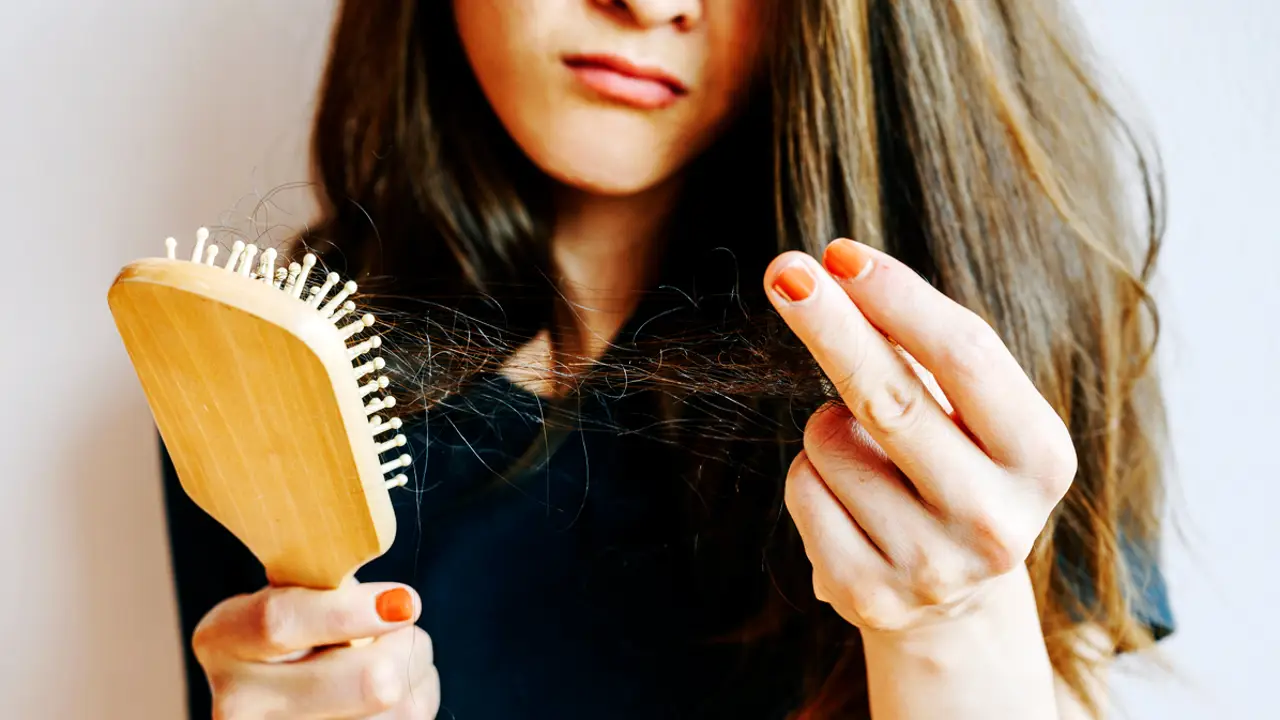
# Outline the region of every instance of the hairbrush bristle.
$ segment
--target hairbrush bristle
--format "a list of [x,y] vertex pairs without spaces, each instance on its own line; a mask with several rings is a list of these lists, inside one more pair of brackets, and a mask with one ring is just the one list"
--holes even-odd
[[229,255],[224,265],[224,269],[234,272],[237,268],[237,263],[244,250],[245,244],[242,240],[236,240],[233,244]]
[[[305,303],[330,322],[347,349],[359,395],[363,399],[384,392],[390,385],[389,377],[381,375],[360,383],[368,376],[386,368],[383,357],[369,356],[383,345],[380,336],[359,337],[375,324],[374,316],[367,313],[345,323],[338,322],[355,312],[356,304],[349,299],[359,288],[353,280],[344,282],[336,272],[323,273],[313,280],[312,276],[318,262],[315,254],[307,253],[300,263],[292,262],[286,267],[276,267],[277,251],[269,247],[258,257],[259,247],[236,239],[223,266],[225,271],[259,281]],[[380,395],[368,400],[364,407],[379,456],[408,445],[405,436],[396,432],[403,426],[399,418],[386,419],[374,414],[396,407],[395,397],[388,395]],[[409,479],[396,471],[409,467],[413,461],[408,454],[401,454],[393,460],[380,462],[386,488],[404,487]],[[206,227],[196,232],[196,244],[190,261],[214,267],[219,249],[216,245],[205,245],[211,235]],[[176,260],[177,240],[171,237],[165,240],[167,259]],[[377,441],[378,437],[389,432],[397,433],[387,440]]]

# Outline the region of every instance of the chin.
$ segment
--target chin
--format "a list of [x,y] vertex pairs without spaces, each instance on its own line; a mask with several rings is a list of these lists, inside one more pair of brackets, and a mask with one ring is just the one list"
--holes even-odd
[[684,158],[671,148],[679,147],[644,118],[633,115],[620,117],[612,113],[575,113],[575,118],[538,124],[553,131],[543,133],[514,133],[517,141],[535,165],[556,181],[583,192],[606,196],[625,196],[639,194],[662,183],[680,170]]
[[576,161],[572,159],[563,159],[543,167],[544,171],[557,182],[585,193],[602,196],[623,197],[637,195],[651,189],[666,180],[671,175],[658,173],[650,164],[640,160],[629,162],[606,162]]

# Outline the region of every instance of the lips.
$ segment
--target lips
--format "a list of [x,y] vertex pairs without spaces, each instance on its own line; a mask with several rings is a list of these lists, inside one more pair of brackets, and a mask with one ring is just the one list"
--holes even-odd
[[641,109],[654,110],[669,107],[688,93],[688,88],[675,76],[659,68],[641,66],[618,56],[606,55],[575,55],[564,58],[565,64],[585,86],[602,98]]

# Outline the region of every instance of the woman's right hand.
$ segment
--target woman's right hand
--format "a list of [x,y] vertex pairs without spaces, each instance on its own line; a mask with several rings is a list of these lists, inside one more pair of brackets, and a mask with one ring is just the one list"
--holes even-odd
[[[268,587],[254,594],[234,597],[219,604],[204,617],[193,634],[193,649],[212,687],[214,720],[356,719],[429,720],[436,717],[440,694],[430,637],[414,624],[422,609],[417,594],[405,586],[387,583],[352,584],[330,591]],[[341,646],[360,638],[371,638],[373,642]]]

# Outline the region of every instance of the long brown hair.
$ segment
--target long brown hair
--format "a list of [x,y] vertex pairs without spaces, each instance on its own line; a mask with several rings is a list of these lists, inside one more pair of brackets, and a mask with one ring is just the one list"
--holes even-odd
[[[1088,663],[1076,650],[1085,623],[1098,624],[1122,651],[1151,641],[1136,617],[1122,543],[1150,546],[1157,539],[1161,486],[1162,405],[1151,365],[1157,318],[1146,287],[1161,237],[1161,194],[1149,156],[1101,93],[1071,17],[1057,0],[798,0],[784,4],[770,67],[744,117],[688,171],[715,181],[692,183],[673,230],[688,238],[697,277],[667,277],[689,306],[621,342],[591,375],[606,384],[617,371],[645,379],[664,415],[703,418],[702,430],[672,430],[703,497],[732,497],[733,512],[706,510],[690,523],[719,523],[726,548],[759,539],[770,562],[759,613],[738,636],[757,640],[799,626],[807,665],[806,717],[865,713],[864,671],[856,633],[813,600],[806,561],[781,514],[779,487],[803,412],[826,396],[825,382],[777,323],[756,285],[766,262],[782,248],[818,252],[833,237],[849,235],[890,251],[991,323],[1073,432],[1080,472],[1028,560],[1050,656],[1059,674],[1083,696]],[[550,280],[548,182],[505,133],[470,76],[446,1],[348,2],[341,5],[315,126],[314,160],[325,222],[305,240],[377,290],[379,301],[403,314],[401,349],[429,347],[430,366],[414,372],[427,402],[497,363],[553,322],[556,291]],[[775,459],[759,493],[718,492],[713,483],[739,484],[743,471],[725,461],[751,432],[756,455]]]

